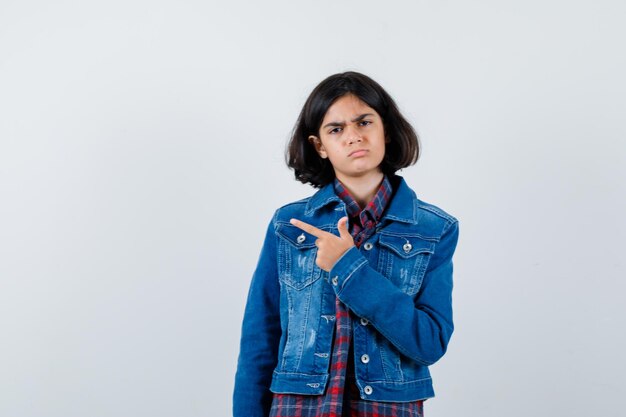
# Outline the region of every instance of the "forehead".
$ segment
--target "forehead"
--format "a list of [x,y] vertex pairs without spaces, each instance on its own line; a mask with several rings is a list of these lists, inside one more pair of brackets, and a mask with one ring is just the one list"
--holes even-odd
[[336,121],[349,120],[366,113],[370,113],[375,115],[379,115],[376,111],[356,96],[349,94],[341,97],[334,102],[328,109],[324,117],[323,122],[330,121]]

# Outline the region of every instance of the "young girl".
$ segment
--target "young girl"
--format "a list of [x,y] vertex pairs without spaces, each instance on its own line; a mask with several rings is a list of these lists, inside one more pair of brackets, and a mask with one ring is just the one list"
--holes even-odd
[[360,73],[346,72],[329,76],[315,88],[302,109],[287,150],[287,163],[295,172],[296,179],[319,189],[315,195],[278,208],[269,223],[257,267],[253,275],[243,321],[233,405],[234,417],[303,416],[352,416],[403,417],[423,415],[423,400],[435,396],[428,367],[444,355],[453,330],[451,291],[453,268],[452,259],[458,239],[458,220],[439,208],[420,199],[396,171],[414,164],[420,155],[417,136],[386,91],[375,81]]

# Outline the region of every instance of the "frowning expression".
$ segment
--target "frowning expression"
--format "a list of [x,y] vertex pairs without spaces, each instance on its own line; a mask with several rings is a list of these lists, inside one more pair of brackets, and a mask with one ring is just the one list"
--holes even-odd
[[313,143],[320,157],[329,159],[338,178],[343,181],[350,177],[360,177],[380,172],[380,165],[384,157],[386,140],[382,119],[376,111],[354,95],[349,94],[337,99],[328,109],[322,121],[318,136],[310,136],[309,140]]

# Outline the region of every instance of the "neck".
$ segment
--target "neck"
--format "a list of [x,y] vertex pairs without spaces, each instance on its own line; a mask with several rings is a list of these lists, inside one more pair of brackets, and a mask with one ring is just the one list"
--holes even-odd
[[337,177],[359,205],[362,209],[372,200],[378,189],[384,177],[383,172],[375,172],[359,177],[346,177],[340,174]]

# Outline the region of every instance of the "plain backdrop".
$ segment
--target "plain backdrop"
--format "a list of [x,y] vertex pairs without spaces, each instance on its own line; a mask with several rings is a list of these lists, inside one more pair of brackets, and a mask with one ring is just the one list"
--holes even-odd
[[425,403],[426,416],[520,417],[525,416],[622,416],[626,368],[624,291],[626,220],[626,103],[625,4],[621,1],[341,1],[20,1],[0,0],[0,413],[1,417],[229,416],[244,303],[267,223],[277,207],[312,194],[316,189],[296,182],[284,162],[284,147],[303,103],[313,87],[329,74],[352,69],[368,74],[388,90],[420,135],[423,153],[417,164],[400,172],[421,199],[437,205],[460,219],[460,238],[455,258],[455,331],[446,356],[431,368],[437,396]]

